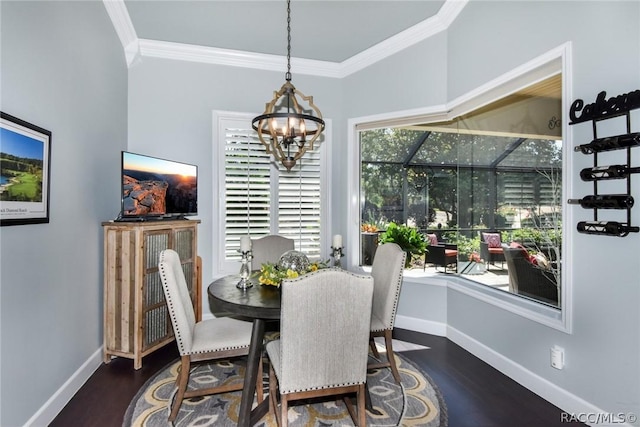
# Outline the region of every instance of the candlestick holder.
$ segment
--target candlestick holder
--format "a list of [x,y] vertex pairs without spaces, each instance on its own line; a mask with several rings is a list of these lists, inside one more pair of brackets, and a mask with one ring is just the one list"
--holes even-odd
[[331,257],[334,257],[333,266],[338,268],[342,268],[341,261],[341,259],[344,255],[343,251],[344,247],[333,247],[332,245],[331,249],[332,249]]
[[240,275],[241,279],[236,285],[237,288],[244,290],[251,288],[253,285],[249,280],[250,274],[249,263],[252,257],[252,253],[250,249],[249,251],[239,251],[241,254],[241,261]]

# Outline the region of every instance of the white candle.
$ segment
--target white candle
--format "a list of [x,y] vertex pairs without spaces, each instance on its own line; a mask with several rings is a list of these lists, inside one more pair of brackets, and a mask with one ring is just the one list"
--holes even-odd
[[251,250],[251,240],[250,236],[241,236],[240,241],[240,251],[243,252],[247,252]]
[[333,236],[333,248],[341,248],[342,246],[342,236],[338,234]]

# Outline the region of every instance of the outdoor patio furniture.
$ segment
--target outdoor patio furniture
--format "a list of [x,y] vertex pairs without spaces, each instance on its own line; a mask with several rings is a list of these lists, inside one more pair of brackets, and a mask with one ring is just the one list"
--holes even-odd
[[487,269],[490,264],[494,266],[496,262],[501,262],[501,268],[504,268],[505,255],[503,251],[505,246],[501,241],[501,237],[499,232],[481,232],[480,247],[480,256],[487,264]]
[[529,260],[529,256],[525,249],[521,248],[504,248],[504,254],[507,266],[509,277],[509,291],[522,295],[556,306],[558,306],[560,290],[552,273],[548,270],[535,265]]
[[447,272],[447,267],[453,265],[453,270],[456,271],[457,267],[457,257],[458,253],[457,249],[457,245],[438,242],[436,234],[427,234],[427,239],[429,244],[427,247],[427,252],[425,255],[425,269],[427,263],[433,264],[436,268],[443,267],[445,272]]

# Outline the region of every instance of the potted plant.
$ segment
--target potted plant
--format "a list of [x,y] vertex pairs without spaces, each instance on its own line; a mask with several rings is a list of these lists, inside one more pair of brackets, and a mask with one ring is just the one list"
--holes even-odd
[[390,222],[385,232],[380,235],[380,242],[381,244],[390,242],[398,244],[403,249],[407,255],[405,263],[405,268],[409,268],[413,259],[413,256],[420,256],[426,253],[427,249],[426,237],[415,228],[404,225],[400,225]]
[[363,265],[372,265],[375,254],[378,244],[378,233],[379,229],[377,225],[373,223],[363,223],[361,226],[361,236],[362,242],[361,251],[362,249],[361,257]]
[[462,274],[481,274],[486,271],[484,263],[480,256],[480,239],[479,235],[472,238],[467,237],[461,234],[457,234],[455,238],[455,244],[457,245],[458,257],[458,272]]

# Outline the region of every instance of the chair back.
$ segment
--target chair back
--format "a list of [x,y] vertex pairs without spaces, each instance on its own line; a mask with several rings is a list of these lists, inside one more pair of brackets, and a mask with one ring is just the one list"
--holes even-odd
[[516,259],[524,259],[526,252],[527,251],[519,248],[505,248],[503,250],[506,262],[507,262],[507,267],[509,282],[509,291],[511,292],[518,293],[518,278],[516,268]]
[[371,274],[374,280],[374,289],[372,315],[382,323],[385,329],[392,329],[394,325],[399,297],[402,284],[403,275],[406,253],[395,243],[386,243],[379,246],[374,257]]
[[276,263],[284,252],[295,249],[295,244],[294,240],[277,235],[269,235],[256,239],[252,239],[252,253],[253,257],[252,262],[252,270],[259,270],[264,263]]
[[357,275],[342,269],[330,268],[306,274],[296,279],[284,280],[281,285],[281,323],[280,342],[281,371],[279,381],[281,393],[285,394],[296,391],[325,388],[342,385],[363,384],[366,380],[369,333],[373,287],[373,279],[369,276]]
[[179,256],[176,251],[169,249],[165,249],[160,254],[158,266],[163,289],[167,305],[180,355],[188,354],[192,347],[193,341],[193,332],[196,321],[195,315],[183,270]]

